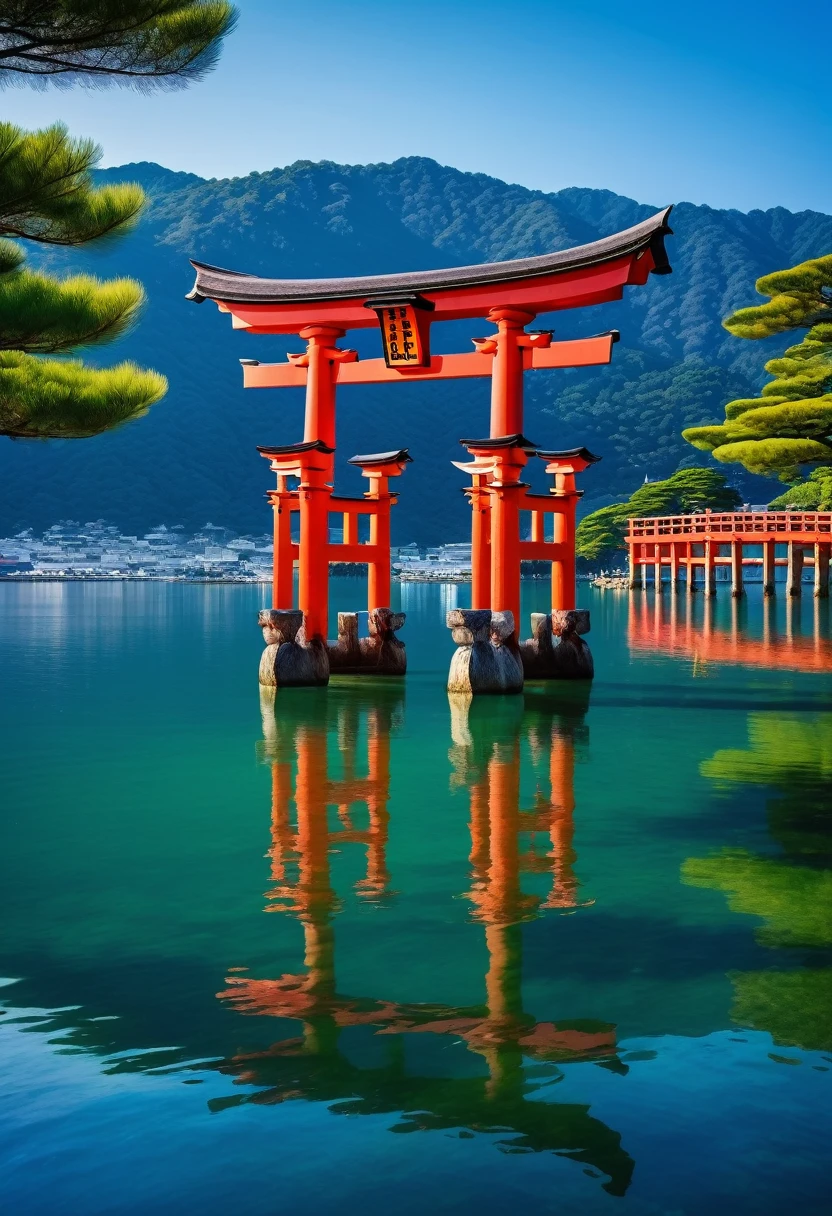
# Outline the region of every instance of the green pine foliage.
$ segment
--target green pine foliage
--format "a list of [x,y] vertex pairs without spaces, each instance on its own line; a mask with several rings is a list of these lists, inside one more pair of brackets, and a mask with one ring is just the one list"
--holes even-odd
[[32,355],[65,353],[120,338],[130,329],[145,298],[140,284],[129,278],[106,282],[80,273],[61,280],[24,267],[24,254],[17,241],[23,239],[47,246],[73,246],[105,241],[132,228],[145,201],[141,187],[128,184],[96,186],[90,174],[101,152],[92,141],[72,138],[61,123],[40,131],[25,132],[9,123],[0,123],[0,352],[7,352],[0,373],[0,433],[15,437],[87,437],[141,415],[165,393],[165,378],[126,362],[108,371],[87,369],[77,362],[37,362]]
[[646,483],[638,488],[626,502],[605,507],[585,517],[578,525],[576,537],[577,555],[594,562],[614,556],[616,550],[625,548],[624,539],[628,519],[703,511],[709,508],[718,511],[732,511],[742,504],[738,492],[728,485],[724,475],[711,468],[682,468],[665,480]]
[[832,321],[832,254],[824,257],[808,260],[788,270],[774,272],[759,279],[756,284],[757,292],[770,298],[766,304],[739,309],[724,321],[724,327],[733,334],[745,338],[756,339],[805,328]]
[[144,299],[143,288],[133,280],[125,279],[103,282],[88,275],[77,275],[60,281],[43,274],[24,270],[0,275],[0,350],[13,350],[30,353],[52,354],[106,342],[118,337],[129,329]]
[[226,0],[5,0],[0,18],[0,83],[9,83],[21,78],[28,83],[67,85],[78,82],[97,85],[119,82],[146,89],[162,86],[174,87],[202,77],[216,64],[222,40],[235,25],[236,11]]
[[71,137],[61,122],[37,131],[25,131],[10,122],[0,122],[0,235],[55,245],[74,246],[128,231],[136,222],[144,204],[144,193],[139,186],[129,183],[95,186],[91,173],[102,153],[93,140]]
[[759,398],[741,398],[727,403],[724,424],[694,427],[683,430],[683,437],[695,447],[712,453],[718,461],[739,463],[752,473],[779,476],[781,480],[794,482],[799,478],[801,466],[832,463],[832,255],[806,261],[790,270],[767,275],[757,281],[757,291],[770,297],[767,304],[741,309],[725,320],[724,327],[737,336],[758,340],[802,328],[809,328],[802,342],[787,349],[782,357],[769,360],[764,367],[771,377]]
[[0,432],[14,438],[87,438],[115,428],[144,414],[167,391],[167,380],[158,373],[144,370],[129,361],[108,369],[92,369],[75,360],[44,360],[14,351],[0,352]]
[[[128,278],[103,283],[90,275],[75,275],[62,281],[23,268],[23,254],[14,240],[30,240],[42,246],[81,246],[123,234],[134,225],[146,201],[140,186],[129,183],[95,185],[91,173],[101,154],[93,141],[71,138],[63,124],[28,133],[10,123],[0,123],[0,353],[0,429],[12,437],[82,437],[97,434],[142,414],[167,391],[166,378],[127,362],[107,370],[88,369],[78,362],[38,362],[32,354],[56,354],[119,338],[131,327],[144,297],[140,284]],[[141,88],[182,84],[200,77],[215,64],[222,40],[236,22],[236,12],[226,0],[6,0],[0,15],[0,85],[18,82],[103,85],[117,80]]]
[[812,511],[832,511],[832,466],[816,468],[806,479],[792,486],[769,504],[772,509],[794,509]]

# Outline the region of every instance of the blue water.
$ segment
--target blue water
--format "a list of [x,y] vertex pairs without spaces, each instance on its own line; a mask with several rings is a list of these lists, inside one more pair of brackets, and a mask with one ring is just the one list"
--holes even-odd
[[[259,587],[97,584],[0,586],[0,887],[3,891],[0,1146],[3,1210],[12,1213],[329,1213],[504,1212],[765,1213],[826,1211],[832,1051],[832,684],[828,604],[761,603],[754,588],[741,604],[592,593],[594,685],[529,685],[524,696],[450,705],[443,683],[452,647],[442,619],[468,588],[415,584],[401,587],[410,669],[404,682],[342,680],[261,700],[257,684]],[[359,583],[336,581],[333,608],[361,603]],[[526,610],[543,606],[543,585],[525,584]]]

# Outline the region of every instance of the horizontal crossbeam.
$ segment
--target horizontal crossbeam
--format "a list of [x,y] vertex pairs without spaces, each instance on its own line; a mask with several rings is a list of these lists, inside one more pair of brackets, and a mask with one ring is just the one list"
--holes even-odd
[[[333,369],[337,385],[380,383],[396,383],[491,376],[493,367],[493,355],[475,352],[432,356],[429,367],[403,370],[388,367],[383,359],[335,363]],[[547,347],[524,348],[522,352],[524,370],[530,370],[604,365],[610,363],[614,334],[603,334],[594,337],[556,342]],[[243,364],[244,388],[305,387],[309,368],[293,363],[268,364],[246,360]]]

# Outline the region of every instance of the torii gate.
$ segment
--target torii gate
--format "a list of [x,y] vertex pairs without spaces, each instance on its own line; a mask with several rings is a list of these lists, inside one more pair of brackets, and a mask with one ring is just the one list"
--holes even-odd
[[[333,496],[337,385],[476,377],[492,378],[490,430],[487,438],[461,440],[474,460],[457,466],[472,474],[467,493],[472,505],[472,608],[501,614],[494,630],[498,646],[515,651],[519,679],[501,684],[506,692],[522,687],[522,665],[517,644],[522,560],[551,561],[553,614],[575,610],[575,478],[594,458],[585,450],[541,451],[523,435],[523,373],[527,370],[609,364],[617,332],[555,343],[552,332],[527,330],[538,314],[620,300],[626,286],[645,284],[649,275],[670,273],[663,237],[669,233],[669,207],[630,229],[587,245],[540,256],[475,266],[355,278],[294,280],[262,278],[194,262],[196,282],[188,298],[198,303],[210,298],[232,318],[232,327],[258,334],[297,334],[306,341],[306,350],[277,365],[242,359],[245,388],[306,387],[304,438],[299,444],[260,449],[278,476],[277,489],[269,495],[275,509],[274,610],[292,609],[292,565],[297,556],[299,571],[298,607],[303,614],[302,646],[318,648],[318,678],[328,649],[328,566],[332,561],[369,563],[368,607],[377,632],[397,628],[383,599],[389,598],[390,543],[388,478],[402,473],[408,450],[353,457],[373,486],[363,500]],[[430,328],[434,322],[485,317],[496,326],[492,335],[475,340],[471,354],[430,355]],[[360,360],[356,352],[336,345],[348,330],[379,326],[385,358]],[[531,455],[542,457],[556,481],[550,495],[532,495],[519,477]],[[588,630],[588,621],[552,617],[554,633]],[[329,542],[329,513],[344,516],[344,543]],[[356,514],[371,515],[370,541],[358,544]],[[520,510],[532,512],[531,540],[521,541]],[[538,651],[534,653],[535,674],[592,674],[586,671],[542,671]],[[300,544],[292,542],[290,516],[300,514]],[[552,538],[545,540],[545,514],[554,515]],[[370,668],[380,670],[378,649],[371,649]],[[475,678],[470,691],[496,691],[496,687],[479,687]],[[356,651],[351,669],[360,669],[363,661]]]

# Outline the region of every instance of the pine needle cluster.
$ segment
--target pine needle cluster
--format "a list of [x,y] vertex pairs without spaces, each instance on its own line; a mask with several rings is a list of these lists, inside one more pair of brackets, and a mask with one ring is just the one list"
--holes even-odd
[[5,434],[14,438],[88,438],[140,417],[165,394],[168,385],[165,377],[155,372],[141,369],[129,361],[107,369],[89,369],[79,361],[38,359],[16,352],[0,352],[0,423]]
[[[141,284],[126,278],[103,282],[86,274],[60,280],[26,269],[19,240],[54,246],[75,246],[105,241],[128,231],[136,222],[146,201],[139,185],[94,186],[91,174],[101,151],[91,140],[72,138],[61,123],[30,133],[8,123],[0,123],[0,433],[15,437],[89,437],[140,416],[167,391],[166,378],[127,362],[111,369],[90,369],[78,361],[42,360],[34,356],[72,352],[121,337],[134,322],[145,296]],[[93,86],[119,82],[146,89],[182,85],[201,77],[214,65],[223,39],[233,27],[237,14],[228,0],[4,0],[0,14],[0,87],[13,83],[70,85],[78,82]]]
[[4,0],[0,17],[0,84],[19,83],[66,86],[78,83],[100,87],[115,82],[146,90],[161,87],[179,87],[203,77],[215,64],[224,38],[236,23],[236,12],[227,0]]
[[764,365],[772,380],[764,386],[760,398],[740,399],[727,403],[724,424],[686,428],[682,437],[701,450],[710,451],[718,461],[739,463],[753,473],[779,476],[782,481],[796,482],[804,465],[832,464],[832,254],[761,278],[756,285],[759,292],[770,297],[768,303],[740,310],[724,321],[724,327],[737,336],[756,339],[807,327],[808,331],[803,341]]
[[0,432],[15,437],[86,437],[143,414],[166,390],[164,378],[126,363],[108,371],[85,367],[79,362],[41,362],[32,356],[73,352],[121,337],[135,321],[145,296],[138,282],[125,278],[103,282],[89,275],[76,275],[61,280],[26,268],[19,239],[46,245],[72,246],[109,240],[131,228],[144,205],[144,193],[135,185],[94,187],[90,173],[101,153],[92,141],[72,138],[60,123],[40,131],[26,132],[10,123],[0,123],[0,352],[6,352],[0,370]]

